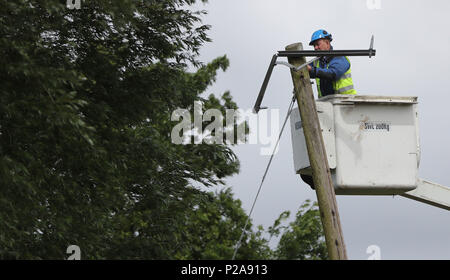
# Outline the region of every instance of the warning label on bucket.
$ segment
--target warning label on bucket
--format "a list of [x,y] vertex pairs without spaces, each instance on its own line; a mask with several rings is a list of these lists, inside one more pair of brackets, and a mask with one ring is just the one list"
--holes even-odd
[[365,122],[361,122],[361,126],[362,130],[371,131],[384,131],[389,132],[390,130],[390,124],[389,122],[381,121],[373,121],[367,122],[367,121]]

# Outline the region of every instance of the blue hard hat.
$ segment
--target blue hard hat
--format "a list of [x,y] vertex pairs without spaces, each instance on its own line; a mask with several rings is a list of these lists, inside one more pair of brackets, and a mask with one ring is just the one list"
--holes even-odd
[[312,35],[311,40],[309,44],[309,45],[313,45],[314,41],[318,40],[322,38],[326,38],[332,41],[332,35],[326,31],[322,29],[315,31]]

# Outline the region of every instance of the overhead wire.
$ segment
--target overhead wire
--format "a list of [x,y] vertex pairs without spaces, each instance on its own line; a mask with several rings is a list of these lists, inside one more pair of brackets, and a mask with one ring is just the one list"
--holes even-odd
[[291,100],[285,119],[280,132],[278,138],[271,155],[263,176],[261,182],[254,200],[250,211],[244,226],[238,242],[237,243],[231,260],[235,260],[236,255],[241,245],[241,243],[247,229],[248,224],[254,209],[255,205],[260,193],[267,174],[273,159],[275,152],[278,147],[278,145],[285,127],[287,121],[290,115],[296,99],[295,93]]

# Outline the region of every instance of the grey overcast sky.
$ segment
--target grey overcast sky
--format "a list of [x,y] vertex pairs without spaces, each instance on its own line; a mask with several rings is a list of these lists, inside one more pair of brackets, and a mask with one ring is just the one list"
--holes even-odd
[[[229,0],[225,1],[211,0],[208,4],[197,4],[198,8],[207,10],[209,14],[202,19],[213,27],[209,33],[213,41],[201,49],[201,60],[206,62],[225,54],[230,58],[230,66],[225,73],[220,73],[216,83],[207,90],[219,96],[228,89],[242,110],[252,108],[272,55],[291,43],[302,42],[306,50],[311,48],[307,45],[313,31],[323,28],[332,34],[334,39],[332,44],[335,49],[368,49],[371,34],[375,35],[376,58],[352,57],[352,75],[359,95],[417,96],[419,101],[419,124],[421,151],[419,177],[450,187],[450,91],[449,87],[450,61],[450,2],[443,0],[378,0],[318,0],[314,1],[286,0]],[[398,196],[338,196],[337,200],[349,259],[367,259],[370,255],[365,250],[371,245],[380,246],[382,259],[450,259],[450,212]],[[282,211],[290,210],[292,216],[306,199],[316,200],[315,193],[294,173],[290,130],[288,123],[252,216],[253,224],[271,225]],[[241,173],[227,180],[248,213],[255,196],[269,157],[260,155],[261,145],[242,144],[234,149],[241,162]],[[280,109],[280,126],[288,107],[292,90],[292,82],[288,68],[278,65],[274,71],[262,105]]]

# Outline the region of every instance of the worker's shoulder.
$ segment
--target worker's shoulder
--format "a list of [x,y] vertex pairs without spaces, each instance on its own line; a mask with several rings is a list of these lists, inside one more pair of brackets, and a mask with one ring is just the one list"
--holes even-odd
[[330,63],[335,63],[344,65],[348,65],[350,62],[349,58],[344,56],[336,56],[331,59]]
[[349,58],[345,56],[334,56],[336,57],[332,57],[331,61],[346,61],[347,61],[347,63]]

